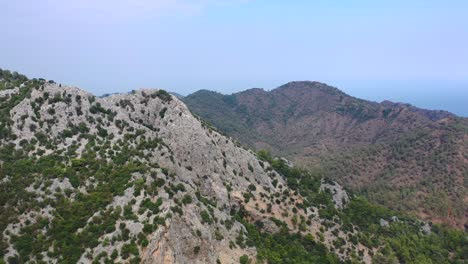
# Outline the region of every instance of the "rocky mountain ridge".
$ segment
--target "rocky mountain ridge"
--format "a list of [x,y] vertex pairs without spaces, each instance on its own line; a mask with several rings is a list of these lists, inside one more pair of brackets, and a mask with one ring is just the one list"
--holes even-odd
[[[0,71],[0,262],[13,263],[242,263],[256,262],[281,263],[287,262],[328,263],[369,263],[385,259],[406,261],[414,256],[399,248],[390,249],[386,243],[405,243],[417,239],[419,247],[407,245],[416,258],[453,261],[462,258],[460,246],[448,247],[448,242],[458,245],[463,237],[440,226],[425,234],[425,222],[399,215],[399,222],[390,223],[394,212],[373,205],[361,198],[348,195],[339,185],[316,174],[295,168],[283,159],[273,158],[266,153],[256,153],[242,147],[234,140],[219,133],[202,120],[193,116],[183,102],[162,90],[141,90],[98,98],[83,90],[40,79],[28,79],[24,76],[6,71]],[[400,230],[392,236],[385,235],[392,229]],[[381,226],[381,218],[388,223]],[[430,247],[433,253],[424,253]]]
[[[253,259],[257,255],[254,247],[241,248],[231,244],[246,228],[232,218],[231,212],[244,208],[252,218],[262,222],[272,230],[279,229],[268,217],[284,221],[291,230],[296,229],[291,222],[292,214],[288,205],[303,199],[288,190],[282,177],[274,171],[267,171],[268,164],[259,161],[253,152],[241,148],[231,139],[221,135],[193,117],[182,102],[161,90],[141,90],[128,94],[117,94],[99,98],[77,88],[59,85],[53,82],[36,82],[24,86],[0,91],[0,97],[6,100],[25,89],[29,89],[28,94],[9,111],[10,125],[10,137],[2,139],[2,145],[24,150],[26,156],[39,158],[51,155],[65,156],[63,171],[70,165],[79,175],[63,175],[46,182],[47,175],[35,175],[33,179],[23,180],[25,189],[32,202],[42,204],[36,209],[18,210],[11,206],[17,220],[7,224],[2,237],[8,244],[4,258],[26,260],[26,255],[17,249],[15,240],[26,234],[28,228],[46,220],[51,224],[43,230],[36,230],[38,236],[47,236],[54,226],[60,226],[58,218],[64,217],[54,207],[56,200],[65,199],[69,203],[77,202],[77,197],[104,193],[98,188],[107,181],[90,175],[85,177],[79,173],[81,166],[87,166],[88,158],[115,163],[133,163],[144,166],[145,170],[130,170],[124,178],[129,182],[122,184],[105,206],[83,218],[84,223],[76,223],[80,227],[71,229],[78,237],[89,229],[97,228],[92,224],[121,211],[124,219],[114,220],[116,228],[108,227],[112,231],[95,238],[95,244],[85,247],[81,254],[67,255],[67,244],[59,245],[56,238],[50,241],[50,248],[31,256],[32,260],[86,263],[112,255],[117,262],[128,260],[127,248],[135,248],[132,238],[144,241],[138,250],[141,261],[147,263],[214,263],[218,260],[223,263],[236,263],[243,254]],[[283,204],[271,203],[267,214],[268,195],[281,192],[288,195],[289,202]],[[311,207],[294,215],[313,219],[315,209]],[[307,230],[317,232],[321,224],[318,218]],[[329,234],[324,242],[331,245],[334,238]],[[8,174],[2,180],[5,184],[12,183]],[[123,236],[128,238],[118,241]]]

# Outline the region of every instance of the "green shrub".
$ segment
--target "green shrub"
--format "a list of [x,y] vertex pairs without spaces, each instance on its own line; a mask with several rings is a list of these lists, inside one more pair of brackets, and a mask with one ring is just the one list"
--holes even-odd
[[192,199],[191,195],[187,194],[185,195],[184,196],[182,200],[183,205],[184,204],[188,204],[192,203]]
[[210,214],[205,210],[201,212],[200,215],[202,219],[202,223],[206,223],[211,224],[212,222],[210,215]]
[[121,251],[121,255],[123,259],[127,259],[130,255],[137,256],[139,255],[138,247],[137,246],[133,240],[130,244],[124,244],[122,247]]
[[194,254],[198,254],[200,251],[200,246],[195,246],[193,250]]
[[248,264],[249,262],[249,257],[246,255],[242,255],[239,260],[240,262],[240,264]]
[[172,96],[166,91],[161,89],[151,95],[152,99],[153,98],[159,97],[158,98],[165,102],[170,102],[172,100]]
[[168,110],[167,107],[165,107],[161,110],[160,110],[159,114],[160,118],[164,118],[166,111]]

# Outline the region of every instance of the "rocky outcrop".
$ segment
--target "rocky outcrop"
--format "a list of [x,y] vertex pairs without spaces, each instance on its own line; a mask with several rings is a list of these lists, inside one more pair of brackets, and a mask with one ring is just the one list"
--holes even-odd
[[327,191],[331,193],[334,204],[337,209],[343,209],[348,201],[349,201],[349,197],[346,191],[338,183],[334,182],[326,183],[323,179],[320,187],[320,191]]
[[[303,211],[292,211],[294,205],[302,202],[303,198],[288,188],[284,179],[266,162],[260,162],[255,153],[239,146],[234,140],[219,133],[192,115],[183,102],[161,90],[140,90],[127,94],[115,94],[100,98],[75,87],[63,86],[59,84],[42,82],[32,87],[29,94],[9,111],[11,138],[2,139],[2,144],[12,143],[16,149],[25,151],[28,157],[55,155],[64,162],[59,171],[65,171],[72,166],[78,173],[88,165],[82,163],[90,157],[115,166],[119,164],[134,164],[146,169],[123,173],[129,180],[119,187],[122,191],[114,191],[110,200],[91,215],[71,235],[81,235],[96,229],[96,224],[112,217],[114,222],[91,243],[87,246],[76,260],[80,263],[90,263],[94,260],[109,258],[118,262],[130,261],[129,255],[136,247],[142,263],[236,263],[243,254],[255,259],[256,249],[252,246],[239,247],[232,242],[246,232],[245,226],[233,218],[233,213],[243,208],[254,222],[262,222],[265,231],[276,232],[280,229],[272,223],[272,218],[285,223],[287,228],[293,232],[317,235],[322,227],[322,220],[313,207]],[[51,203],[48,210],[37,210],[33,207],[27,212],[19,214],[3,233],[4,241],[10,244],[4,259],[20,254],[12,245],[16,238],[38,219],[49,223],[38,231],[45,237],[55,235],[50,232],[61,219],[55,204],[73,204],[118,180],[104,174],[84,175],[85,179],[66,174],[60,178],[46,179],[58,173],[51,171],[51,175],[38,174],[36,179],[24,190],[40,203]],[[59,241],[45,240],[51,245],[38,255],[30,255],[33,260],[61,261],[65,256],[59,251]],[[347,196],[339,187],[323,186],[334,193],[337,207],[341,209]],[[337,237],[329,234],[322,241],[331,249]],[[19,88],[2,93],[3,98],[20,92]],[[309,224],[298,227],[297,218],[310,220]],[[274,198],[288,194],[288,200],[274,202]],[[338,254],[343,260],[350,256],[343,251]],[[368,259],[368,250],[361,247],[362,255]],[[344,248],[354,250],[350,243],[345,243]],[[13,222],[21,220],[19,227]],[[334,228],[339,228],[338,224],[333,223]]]

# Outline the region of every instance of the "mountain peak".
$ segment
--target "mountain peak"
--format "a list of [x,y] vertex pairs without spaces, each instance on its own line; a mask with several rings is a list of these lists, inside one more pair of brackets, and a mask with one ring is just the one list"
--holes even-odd
[[247,89],[243,91],[239,92],[240,93],[250,93],[248,92],[257,93],[262,93],[267,92],[262,88],[258,88],[254,87],[254,88]]
[[315,81],[293,81],[285,84],[273,90],[273,91],[280,92],[296,91],[309,92],[312,90],[315,90],[332,95],[346,95],[346,94],[337,88],[332,86],[330,86],[324,83]]

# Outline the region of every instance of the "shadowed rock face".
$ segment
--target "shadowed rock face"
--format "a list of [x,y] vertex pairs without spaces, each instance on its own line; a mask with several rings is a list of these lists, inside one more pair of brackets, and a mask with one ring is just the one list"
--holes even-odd
[[[20,254],[14,245],[15,237],[24,235],[24,228],[35,228],[39,222],[49,223],[41,229],[31,229],[44,235],[44,251],[35,243],[44,261],[64,261],[89,263],[94,259],[115,254],[113,261],[129,261],[133,255],[125,257],[125,252],[138,252],[143,263],[217,263],[236,263],[243,254],[255,258],[256,248],[252,246],[239,247],[231,245],[246,228],[232,217],[232,212],[244,208],[252,222],[263,223],[266,231],[279,231],[272,222],[271,217],[281,220],[292,233],[300,231],[291,217],[298,217],[312,221],[299,232],[317,235],[322,225],[322,220],[313,206],[294,213],[290,210],[304,199],[289,189],[281,176],[266,162],[260,162],[252,151],[242,148],[230,138],[222,135],[193,116],[183,102],[161,90],[141,90],[128,94],[116,94],[99,98],[77,88],[39,81],[13,89],[1,90],[2,106],[6,106],[7,132],[1,140],[2,146],[11,145],[11,150],[16,149],[25,152],[21,159],[54,157],[57,163],[51,161],[50,170],[29,175],[21,175],[22,179],[3,176],[2,185],[17,180],[18,193],[30,198],[23,200],[15,196],[9,199],[10,209],[0,212],[2,217],[0,241],[6,245],[4,259]],[[97,209],[81,216],[83,221],[73,224],[66,223],[75,216],[63,217],[65,213],[85,204]],[[353,246],[345,240],[344,248],[361,251],[364,262],[370,262],[368,249],[361,245]],[[329,249],[338,237],[347,237],[341,230],[338,236],[327,231],[323,242]],[[71,243],[78,243],[73,256],[67,256],[66,247]],[[270,204],[275,194],[288,197],[287,201]],[[109,219],[113,221],[103,232],[97,227]],[[80,236],[93,231],[92,243]],[[14,103],[5,103],[12,99],[12,95],[19,95]],[[28,209],[19,212],[19,201]],[[343,259],[350,257],[344,252],[337,254]],[[76,213],[90,210],[85,206]],[[68,230],[54,230],[61,225]],[[81,239],[67,241],[67,236]],[[60,235],[60,231],[69,232],[65,237]],[[38,260],[36,255],[30,255],[32,259]]]
[[410,105],[386,101],[377,103],[354,98],[333,87],[317,82],[292,82],[271,91],[252,89],[231,95],[227,95],[206,91],[200,91],[183,98],[190,110],[208,121],[227,134],[236,138],[243,143],[255,149],[266,149],[277,155],[285,156],[297,164],[302,166],[322,169],[332,178],[346,186],[365,193],[373,200],[396,209],[414,212],[427,219],[437,222],[443,222],[462,227],[468,215],[464,202],[467,198],[464,186],[464,179],[467,169],[467,143],[468,120],[443,111],[433,111],[416,108]]

